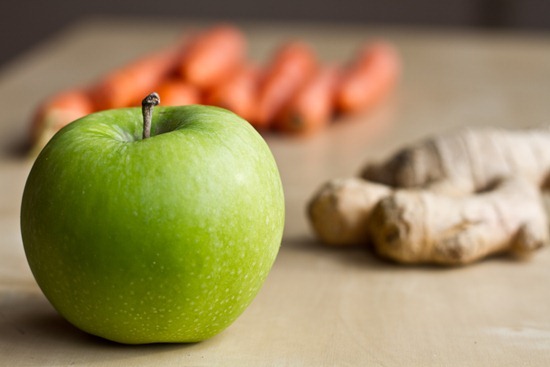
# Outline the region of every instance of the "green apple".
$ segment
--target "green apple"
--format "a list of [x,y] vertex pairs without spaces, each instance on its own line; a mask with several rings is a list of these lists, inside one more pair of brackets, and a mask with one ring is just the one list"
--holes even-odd
[[24,190],[21,212],[21,232],[27,259],[37,283],[56,310],[70,322],[84,331],[114,341],[131,344],[161,342],[195,342],[214,336],[230,325],[249,305],[261,287],[278,253],[284,225],[284,197],[279,173],[273,157],[265,141],[247,122],[231,112],[213,107],[196,105],[183,107],[157,107],[154,112],[149,135],[145,136],[141,111],[137,108],[110,110],[89,115],[68,125],[55,135],[35,161]]

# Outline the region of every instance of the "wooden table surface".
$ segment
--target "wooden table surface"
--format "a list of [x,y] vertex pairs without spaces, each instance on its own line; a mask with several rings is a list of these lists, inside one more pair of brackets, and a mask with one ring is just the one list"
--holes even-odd
[[528,366],[550,366],[550,251],[544,248],[529,261],[519,262],[500,257],[466,267],[447,269],[432,267],[402,267],[382,261],[362,249],[338,250],[324,247],[315,241],[304,214],[305,205],[315,189],[328,178],[353,176],[365,161],[381,159],[403,144],[429,134],[467,125],[493,125],[509,127],[533,126],[550,123],[550,35],[470,33],[446,30],[406,29],[304,24],[248,23],[241,25],[249,37],[251,57],[261,62],[282,41],[296,36],[311,43],[326,62],[348,59],[359,42],[382,36],[396,43],[404,57],[405,71],[399,90],[387,103],[368,114],[348,119],[307,140],[271,135],[265,136],[279,164],[286,195],[287,220],[280,254],[261,292],[244,314],[223,333],[205,342],[188,345],[123,346],[99,340],[75,329],[57,315],[35,284],[25,259],[19,230],[19,205],[30,161],[18,154],[28,128],[29,119],[37,102],[57,89],[88,82],[115,66],[171,42],[194,25],[185,21],[126,19],[92,19],[75,25],[0,69],[0,247],[0,366],[55,366],[78,365],[105,366]]

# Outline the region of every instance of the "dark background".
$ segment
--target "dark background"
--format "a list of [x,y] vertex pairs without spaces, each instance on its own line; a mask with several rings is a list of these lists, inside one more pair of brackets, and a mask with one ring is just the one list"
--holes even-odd
[[146,16],[204,20],[255,20],[292,21],[301,20],[311,22],[323,21],[387,25],[466,28],[471,29],[490,29],[540,31],[550,31],[550,0],[389,0],[385,1],[351,0],[277,0],[273,1],[249,0],[222,1],[218,0],[89,0],[85,1],[53,0],[32,1],[18,0],[2,0],[0,15],[0,64],[10,61],[22,52],[43,39],[52,35],[81,18],[104,15],[115,16]]

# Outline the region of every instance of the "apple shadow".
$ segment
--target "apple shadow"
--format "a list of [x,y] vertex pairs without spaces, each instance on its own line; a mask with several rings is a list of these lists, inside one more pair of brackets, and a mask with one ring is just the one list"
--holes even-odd
[[7,352],[5,358],[17,365],[57,365],[90,364],[99,363],[107,361],[141,359],[151,355],[171,353],[183,353],[199,343],[178,344],[174,343],[134,345],[127,345],[114,342],[88,334],[78,329],[61,317],[51,306],[42,294],[35,291],[18,290],[6,292],[0,291],[0,349]]

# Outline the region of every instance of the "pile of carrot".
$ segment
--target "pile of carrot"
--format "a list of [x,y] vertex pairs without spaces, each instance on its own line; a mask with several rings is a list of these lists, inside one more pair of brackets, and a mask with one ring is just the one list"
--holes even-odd
[[67,90],[52,96],[42,103],[37,110],[32,128],[32,137],[35,144],[46,141],[59,129],[73,120],[95,111],[122,107],[139,106],[143,97],[155,90],[160,96],[162,105],[209,104],[229,109],[244,118],[260,131],[272,130],[295,134],[310,134],[327,126],[336,116],[364,111],[376,105],[393,89],[399,77],[401,66],[400,58],[394,47],[385,40],[362,44],[351,60],[344,65],[327,65],[320,62],[312,48],[306,43],[299,41],[289,41],[279,46],[266,64],[260,67],[247,58],[247,41],[245,35],[233,25],[221,24],[203,30],[166,49],[152,53],[110,72],[92,85]]

